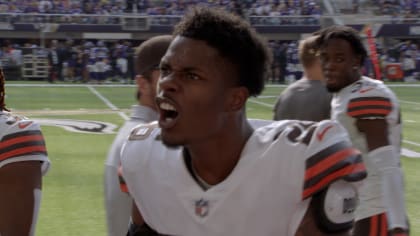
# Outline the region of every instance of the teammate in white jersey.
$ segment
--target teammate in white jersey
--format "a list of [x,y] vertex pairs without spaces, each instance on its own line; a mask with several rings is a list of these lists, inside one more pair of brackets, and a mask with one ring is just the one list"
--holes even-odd
[[0,235],[5,236],[30,236],[35,235],[35,231],[41,199],[42,177],[47,171],[49,166],[49,162],[43,135],[38,124],[24,117],[13,114],[6,108],[5,103],[4,76],[0,69]]
[[327,89],[334,94],[331,105],[332,111],[331,118],[339,122],[346,128],[355,147],[363,153],[363,158],[369,175],[360,191],[360,204],[356,211],[356,220],[354,235],[367,235],[371,236],[382,235],[408,235],[408,223],[405,206],[403,176],[400,164],[401,123],[400,108],[396,97],[393,92],[380,81],[361,76],[360,70],[367,53],[357,32],[353,28],[342,26],[333,26],[321,31],[320,40],[320,56]]
[[[132,203],[132,199],[127,193],[122,179],[122,185],[120,185],[118,170],[120,163],[120,153],[123,143],[127,138],[132,128],[137,125],[142,123],[146,123],[157,120],[158,114],[156,110],[156,105],[154,101],[156,94],[156,84],[160,74],[158,68],[160,60],[166,51],[172,39],[171,35],[154,36],[142,43],[136,50],[136,58],[137,74],[136,78],[137,84],[137,96],[138,104],[132,107],[132,113],[130,119],[120,129],[109,151],[105,166],[105,176],[104,187],[108,234],[110,236],[120,236],[126,233],[131,213]],[[120,186],[123,191],[120,190]]]
[[269,62],[269,53],[265,43],[244,19],[218,9],[198,8],[190,11],[175,28],[174,38],[160,64],[161,76],[158,83],[157,103],[160,116],[158,122],[136,127],[122,149],[122,172],[129,191],[139,209],[127,235],[179,235],[188,236],[251,235],[277,236],[312,235],[346,235],[355,205],[355,192],[348,181],[357,181],[365,177],[365,170],[358,150],[353,148],[344,130],[338,123],[327,121],[320,123],[293,121],[283,121],[254,129],[246,117],[245,105],[249,96],[256,96],[262,92]]

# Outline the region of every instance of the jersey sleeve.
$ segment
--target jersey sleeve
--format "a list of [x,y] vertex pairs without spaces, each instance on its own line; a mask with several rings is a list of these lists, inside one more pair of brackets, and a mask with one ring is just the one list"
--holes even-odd
[[353,92],[351,97],[347,105],[347,114],[351,117],[358,119],[382,119],[392,112],[393,108],[392,100],[386,92],[387,90],[382,89],[380,86],[371,84],[365,84],[357,90]]
[[122,170],[122,166],[120,165],[118,168],[118,175],[120,187],[120,190],[125,193],[129,193],[127,185],[123,176]]
[[43,174],[45,174],[49,167],[49,163],[44,137],[38,124],[31,120],[25,118],[14,116],[10,116],[7,120],[1,124],[2,132],[5,132],[1,135],[0,146],[0,168],[5,165],[10,163],[24,161],[39,161],[43,162]]
[[355,149],[352,145],[343,127],[340,126],[337,122],[331,121],[321,121],[316,127],[310,135],[310,141],[308,145],[307,153],[305,163],[305,169],[302,195],[302,199],[306,199],[310,197],[329,186],[332,182],[342,179],[351,182],[360,181],[366,177],[366,170],[359,150]]
[[120,161],[120,165],[118,170],[118,174],[119,178],[120,188],[122,192],[131,193],[130,182],[140,166],[143,166],[145,160],[148,156],[149,151],[156,134],[157,122],[152,122],[147,124],[140,124],[134,127],[131,131],[128,137],[125,141],[123,145],[121,150]]

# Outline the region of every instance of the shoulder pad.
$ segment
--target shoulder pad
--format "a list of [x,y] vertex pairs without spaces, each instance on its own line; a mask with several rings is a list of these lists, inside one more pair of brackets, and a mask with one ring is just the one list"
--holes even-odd
[[158,128],[158,123],[155,121],[150,123],[137,125],[137,126],[133,128],[129,136],[129,140],[143,140],[149,137],[154,129]]
[[358,181],[366,177],[366,170],[359,150],[355,149],[349,139],[343,127],[336,122],[327,120],[319,123],[314,131],[306,153],[304,182],[302,196],[302,200],[312,196],[322,190],[335,181],[339,179],[344,179],[348,181]]
[[352,117],[357,118],[368,118],[372,119],[377,118],[383,118],[389,114],[393,108],[392,100],[391,102],[389,91],[382,82],[376,81],[360,81],[354,85],[353,84],[354,88],[351,93],[349,101],[347,105],[347,114]]
[[353,185],[344,181],[337,181],[333,183],[326,189],[314,196],[312,203],[314,208],[315,218],[321,230],[328,233],[344,232],[352,228],[354,219],[354,211],[357,206],[357,191]]

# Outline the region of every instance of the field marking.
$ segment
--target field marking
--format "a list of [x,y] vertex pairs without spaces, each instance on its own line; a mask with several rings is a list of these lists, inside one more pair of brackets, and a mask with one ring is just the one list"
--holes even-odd
[[401,104],[402,103],[408,103],[409,104],[420,105],[420,103],[416,102],[401,100],[399,100]]
[[404,148],[402,148],[401,151],[401,155],[405,156],[409,158],[420,158],[420,153]]
[[274,105],[273,104],[261,102],[254,99],[249,99],[247,100],[253,103],[254,103],[267,107],[273,108]]
[[117,107],[101,94],[94,88],[91,86],[87,86],[88,89],[100,99],[110,108],[115,111],[118,111],[117,113],[117,114],[125,120],[129,120],[129,117],[124,113],[120,111],[119,110],[118,112],[119,108]]
[[420,144],[412,141],[407,140],[403,140],[404,143],[410,144],[415,146],[420,147]]

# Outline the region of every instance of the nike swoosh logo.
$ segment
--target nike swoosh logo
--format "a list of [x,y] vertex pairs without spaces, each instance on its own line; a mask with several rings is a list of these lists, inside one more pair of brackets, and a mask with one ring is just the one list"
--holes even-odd
[[375,89],[373,87],[369,87],[371,88],[361,89],[358,91],[361,93],[365,93],[369,91]]
[[22,121],[18,123],[18,127],[21,129],[23,129],[27,127],[33,123],[33,121]]
[[322,140],[324,137],[327,131],[333,127],[333,125],[329,125],[316,135],[318,140],[321,141],[322,141]]

